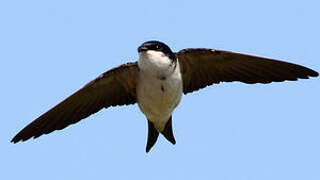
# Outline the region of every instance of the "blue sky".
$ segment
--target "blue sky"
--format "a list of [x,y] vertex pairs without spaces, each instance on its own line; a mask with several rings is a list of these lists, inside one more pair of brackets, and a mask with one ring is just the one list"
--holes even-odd
[[266,85],[250,85],[239,83],[224,83],[184,96],[173,116],[173,125],[177,143],[174,147],[162,137],[148,154],[145,153],[147,126],[145,118],[136,105],[132,106],[105,109],[76,124],[37,139],[17,144],[10,143],[11,138],[26,125],[69,95],[100,74],[113,67],[129,61],[137,61],[137,48],[142,42],[153,39],[164,41],[175,51],[191,47],[202,47],[228,50],[290,61],[320,71],[319,54],[320,40],[319,1],[314,0],[296,1],[283,0],[255,1],[251,0],[235,1],[200,1],[115,1],[89,0],[17,1],[0,1],[0,72],[1,86],[0,167],[0,179],[126,179],[201,179],[246,180],[257,179],[261,180],[304,179],[313,180],[320,179],[320,135],[319,104],[320,78],[315,78],[293,82],[275,83]]

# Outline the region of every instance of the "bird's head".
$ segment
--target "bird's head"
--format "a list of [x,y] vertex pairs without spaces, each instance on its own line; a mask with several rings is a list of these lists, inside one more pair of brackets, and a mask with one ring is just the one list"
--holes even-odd
[[174,54],[171,50],[165,43],[159,41],[151,40],[153,41],[148,41],[143,43],[142,45],[138,47],[138,50],[140,57],[143,53],[144,55],[149,54],[160,54],[160,55],[169,57],[172,61],[175,61],[176,59]]

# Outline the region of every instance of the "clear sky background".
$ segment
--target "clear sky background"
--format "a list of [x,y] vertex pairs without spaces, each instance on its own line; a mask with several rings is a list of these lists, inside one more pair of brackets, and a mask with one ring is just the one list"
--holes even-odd
[[53,1],[31,0],[1,1],[0,2],[0,77],[1,82],[0,95],[1,120],[0,131],[0,179],[44,179],[48,180],[75,179],[143,179],[162,180],[167,179],[278,180],[288,179],[293,180],[320,180],[320,133],[319,102],[320,78],[315,78],[293,82],[275,83],[266,85],[250,85],[239,83],[224,83],[184,96],[173,116],[173,125],[177,143],[174,147],[162,137],[147,155],[145,152],[147,121],[136,105],[105,109],[76,124],[37,139],[17,144],[10,143],[11,138],[26,125],[94,78],[111,68],[129,61],[136,61],[138,57],[137,48],[144,41],[156,39],[165,42],[175,51],[185,48],[196,47],[214,48],[258,55],[293,62],[320,71],[320,22],[320,2],[315,0],[296,1],[292,0],[280,0],[257,1],[252,0],[232,1],[228,0],[220,1],[211,0],[203,1],[175,1],[171,0],[147,1],[57,0]]

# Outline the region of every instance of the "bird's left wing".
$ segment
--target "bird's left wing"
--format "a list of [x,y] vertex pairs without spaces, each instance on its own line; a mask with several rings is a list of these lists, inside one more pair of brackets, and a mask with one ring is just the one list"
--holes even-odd
[[51,109],[39,117],[28,125],[15,136],[11,141],[15,143],[19,141],[24,141],[32,137],[36,138],[44,134],[47,134],[53,131],[62,129],[87,117],[103,108],[107,108],[111,106],[122,105],[127,105],[136,103],[136,95],[135,90],[138,71],[137,62],[133,63],[128,63],[107,71],[94,80],[90,82],[82,88]]
[[310,76],[314,77],[318,76],[318,73],[310,69],[303,66],[277,60],[237,53],[219,50],[209,49],[184,49],[175,54],[176,55],[180,64],[183,78],[183,92],[186,94],[216,83],[238,81],[251,84],[256,83],[262,83],[279,82],[287,80],[293,81],[299,79],[306,79]]

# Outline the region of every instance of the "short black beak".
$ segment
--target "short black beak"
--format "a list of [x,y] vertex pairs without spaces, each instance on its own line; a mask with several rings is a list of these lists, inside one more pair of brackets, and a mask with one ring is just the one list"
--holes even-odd
[[140,52],[147,51],[149,49],[145,46],[141,46],[139,47],[138,48],[138,52]]

